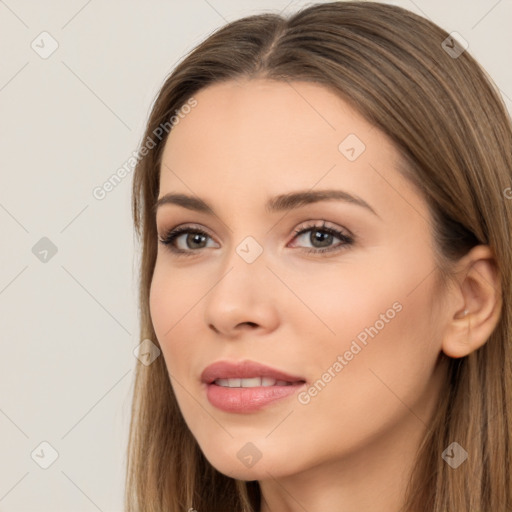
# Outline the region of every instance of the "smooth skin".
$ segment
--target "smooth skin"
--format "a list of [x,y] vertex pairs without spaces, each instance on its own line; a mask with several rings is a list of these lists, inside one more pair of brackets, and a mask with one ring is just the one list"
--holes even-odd
[[[501,310],[499,284],[491,251],[485,246],[477,246],[460,261],[457,283],[436,284],[431,221],[426,202],[396,170],[399,155],[386,136],[332,92],[320,84],[255,79],[214,84],[196,93],[197,106],[173,128],[166,142],[161,169],[159,198],[170,192],[202,198],[216,213],[198,212],[171,203],[158,207],[156,219],[159,238],[164,239],[170,229],[187,224],[204,231],[203,237],[185,233],[175,240],[176,247],[193,254],[179,255],[157,240],[159,247],[150,295],[151,317],[183,417],[208,460],[217,470],[233,478],[260,481],[263,498],[261,512],[279,511],[396,512],[403,502],[405,487],[419,444],[443,387],[447,366],[440,361],[440,353],[461,358],[483,345],[495,327]],[[300,403],[296,394],[250,414],[227,413],[210,405],[199,376],[206,366],[218,360],[254,360],[304,378],[309,388],[348,350],[359,334],[372,326],[398,302],[402,307],[363,347],[307,404]],[[266,213],[265,202],[275,196],[301,190],[316,190],[340,189],[365,200],[373,210],[338,200],[324,200],[287,211]],[[352,162],[338,146],[351,133],[365,144],[365,150]],[[246,262],[236,250],[250,236],[264,249],[253,263]],[[236,454],[249,442],[256,446],[262,457],[249,468]],[[323,223],[355,238],[349,245],[321,230]],[[295,230],[318,225],[310,231],[297,236]],[[335,250],[312,253],[326,247]]]

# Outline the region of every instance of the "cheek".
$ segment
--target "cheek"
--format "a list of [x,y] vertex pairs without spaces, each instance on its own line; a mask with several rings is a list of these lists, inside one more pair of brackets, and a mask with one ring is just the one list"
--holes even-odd
[[[316,378],[306,395],[302,395],[303,413],[314,419],[329,414],[329,421],[347,435],[337,442],[345,445],[350,437],[350,444],[357,444],[403,418],[412,417],[411,409],[421,418],[426,418],[435,397],[434,390],[429,387],[440,347],[436,335],[429,326],[429,311],[433,290],[431,284],[432,279],[427,279],[411,293],[418,280],[403,273],[400,280],[392,272],[386,275],[366,272],[366,275],[350,275],[336,293],[325,295],[324,321],[335,331],[336,336],[323,335],[321,346],[311,351],[309,364],[316,367]],[[328,435],[332,428],[323,422],[309,421],[310,428],[318,438]],[[349,292],[349,282],[353,285]]]
[[[293,300],[284,313],[286,325],[294,325],[296,345],[307,368],[317,374],[320,367],[327,369],[337,356],[349,351],[355,339],[363,349],[360,354],[370,346],[370,341],[375,338],[374,345],[387,336],[390,324],[400,322],[403,298],[403,294],[396,282],[395,277],[363,261],[356,265],[355,261],[323,270],[314,274],[314,279],[310,278],[301,282],[295,282],[293,288],[304,301]],[[353,354],[347,354],[350,359]]]
[[[162,261],[160,264],[157,260],[149,294],[149,305],[151,318],[157,339],[168,370],[171,376],[175,377],[178,383],[191,378],[191,372],[194,367],[190,364],[198,355],[198,344],[196,340],[201,340],[198,330],[202,328],[200,323],[201,307],[201,300],[206,290],[196,283],[201,281],[193,271],[181,271]],[[181,390],[172,382],[177,397]]]
[[184,322],[185,310],[185,305],[189,302],[185,300],[174,275],[171,277],[169,271],[162,265],[157,264],[153,276],[149,296],[149,301],[150,313],[153,326],[169,371],[174,374],[174,370],[171,363],[178,358],[170,357],[171,352],[174,351],[177,344],[173,344],[171,340],[176,339],[180,326]]
[[165,253],[162,258],[157,260],[154,272],[149,295],[149,303],[151,316],[157,336],[161,342],[165,342],[166,339],[172,337],[179,324],[185,320],[187,311],[194,302],[194,296],[201,291],[194,288],[189,280],[183,279],[183,275],[178,271],[178,272],[165,262]]
[[[430,325],[432,301],[435,293],[433,286],[434,278],[429,275],[430,263],[422,260],[418,254],[405,246],[396,251],[386,250],[370,260],[347,261],[347,266],[341,266],[328,274],[318,276],[302,290],[309,306],[317,315],[304,311],[302,316],[296,316],[302,324],[300,332],[312,333],[316,328],[316,337],[296,335],[310,347],[309,359],[304,359],[311,370],[318,374],[319,368],[326,372],[337,361],[337,357],[346,355],[343,369],[328,387],[347,394],[356,400],[371,401],[371,397],[356,391],[361,388],[368,392],[393,396],[386,385],[401,392],[408,390],[407,385],[427,378],[440,349],[436,334]],[[378,380],[378,372],[382,373],[383,383]],[[341,383],[349,380],[350,385]],[[428,245],[423,252],[428,253]]]

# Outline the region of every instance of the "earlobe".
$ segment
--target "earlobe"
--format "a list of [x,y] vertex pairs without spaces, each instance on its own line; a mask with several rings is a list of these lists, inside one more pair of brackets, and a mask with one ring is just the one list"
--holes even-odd
[[[448,321],[447,326],[443,335],[442,350],[448,357],[457,358],[466,356],[485,344],[494,330],[500,318],[502,305],[502,298],[501,283],[493,253],[487,245],[480,245],[475,247],[465,256],[460,260],[457,283],[457,288],[453,302],[454,308],[447,313],[452,316]],[[462,301],[463,307],[459,307]]]

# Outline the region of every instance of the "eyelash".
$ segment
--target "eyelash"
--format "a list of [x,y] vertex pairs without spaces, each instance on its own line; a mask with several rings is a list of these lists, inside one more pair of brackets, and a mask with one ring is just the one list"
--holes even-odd
[[[334,228],[326,226],[325,220],[322,225],[312,224],[305,226],[294,231],[294,239],[303,234],[314,229],[320,232],[324,232],[338,238],[343,242],[334,247],[314,249],[308,248],[302,248],[306,253],[315,254],[343,250],[354,243],[354,236],[345,234]],[[159,242],[161,243],[178,256],[191,256],[200,250],[183,250],[175,247],[174,242],[181,234],[190,233],[204,235],[211,238],[205,231],[187,226],[182,226],[169,230],[163,239],[159,237]]]

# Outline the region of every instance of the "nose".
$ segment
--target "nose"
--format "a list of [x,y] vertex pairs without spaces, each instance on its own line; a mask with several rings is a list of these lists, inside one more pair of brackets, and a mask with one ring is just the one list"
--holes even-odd
[[277,328],[279,320],[278,312],[279,306],[278,302],[282,292],[279,288],[279,282],[267,266],[263,253],[253,263],[247,263],[234,250],[205,298],[204,311],[206,325],[216,333],[231,338],[237,338],[244,332],[256,332],[267,333]]

